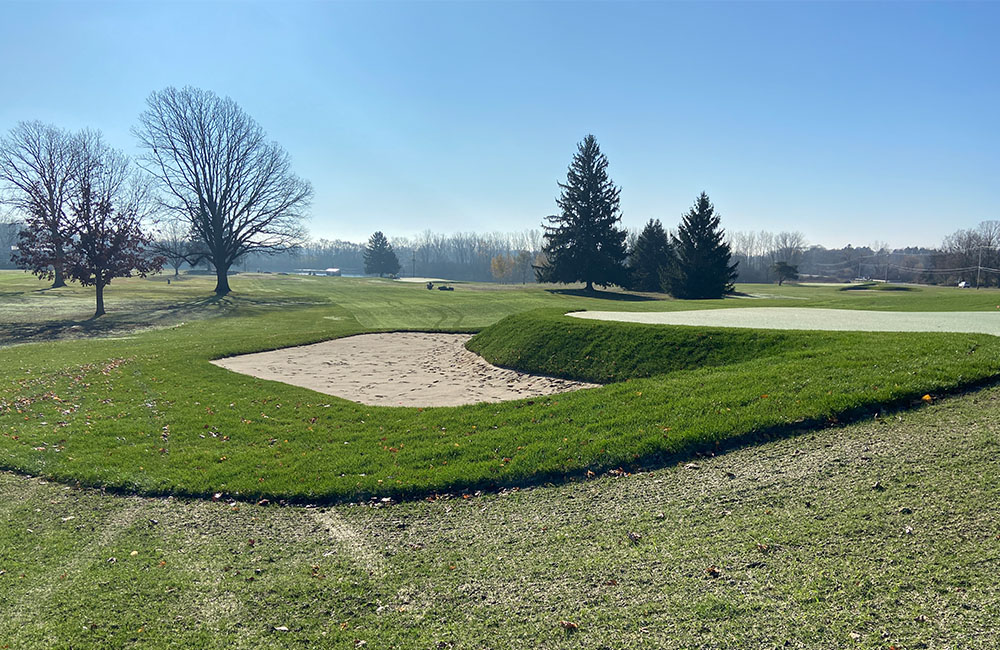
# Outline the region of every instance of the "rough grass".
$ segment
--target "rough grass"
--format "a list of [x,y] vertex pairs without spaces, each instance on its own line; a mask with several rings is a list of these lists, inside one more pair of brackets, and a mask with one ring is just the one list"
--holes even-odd
[[416,501],[385,507],[281,508],[219,502],[113,496],[10,474],[0,474],[0,644],[15,648],[253,648],[330,647],[405,648],[607,647],[708,648],[998,648],[994,625],[1000,611],[996,456],[1000,451],[1000,390],[991,389],[883,420],[809,433],[653,472],[476,497]]

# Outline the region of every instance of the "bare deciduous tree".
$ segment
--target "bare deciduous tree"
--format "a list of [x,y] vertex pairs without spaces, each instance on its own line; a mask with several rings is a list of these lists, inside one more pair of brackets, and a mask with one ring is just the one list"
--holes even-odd
[[777,234],[773,240],[775,262],[783,261],[790,265],[796,265],[800,262],[802,253],[805,250],[807,243],[805,236],[801,232],[797,231],[792,232],[786,231],[782,231]]
[[188,87],[180,89],[170,87],[149,95],[147,106],[134,133],[146,152],[141,161],[144,168],[158,178],[167,197],[165,207],[190,223],[192,233],[204,243],[208,257],[217,272],[216,295],[226,295],[230,290],[227,274],[234,262],[250,253],[282,252],[299,244],[305,235],[302,221],[312,195],[311,184],[292,174],[289,156],[280,145],[267,139],[264,130],[230,98],[222,98],[209,91]]
[[53,278],[53,287],[65,286],[64,269],[65,257],[64,248],[68,240],[68,203],[72,188],[72,170],[74,154],[74,139],[69,133],[54,126],[33,121],[19,123],[0,142],[0,178],[4,191],[3,200],[26,220],[29,227],[34,229],[39,238],[37,244],[51,251],[49,264],[42,268],[20,264],[37,275]]
[[13,266],[12,253],[17,244],[18,234],[25,224],[11,213],[0,213],[0,268],[10,268]]
[[180,268],[185,262],[193,267],[199,263],[201,256],[200,251],[204,249],[194,245],[190,237],[190,227],[188,222],[173,218],[166,221],[160,225],[156,236],[151,245],[151,250],[165,259],[167,264],[174,269],[174,276],[178,277]]

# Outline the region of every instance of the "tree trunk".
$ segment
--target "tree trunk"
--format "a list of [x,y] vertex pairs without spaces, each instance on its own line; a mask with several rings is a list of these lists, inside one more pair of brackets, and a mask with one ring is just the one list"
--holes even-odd
[[63,270],[63,263],[64,257],[61,249],[56,251],[56,253],[53,265],[54,273],[54,279],[52,288],[57,288],[66,286]]
[[585,290],[588,292],[592,292],[594,291],[593,287],[593,283],[591,280],[587,280]]
[[216,267],[217,281],[217,285],[215,289],[215,294],[220,297],[227,295],[231,291],[228,280],[228,267],[224,267],[220,265]]
[[95,318],[105,314],[104,299],[104,285],[100,280],[95,284],[96,290],[96,307]]

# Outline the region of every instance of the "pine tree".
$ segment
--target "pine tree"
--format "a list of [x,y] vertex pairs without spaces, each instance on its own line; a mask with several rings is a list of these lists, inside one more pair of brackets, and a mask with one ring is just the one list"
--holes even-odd
[[783,284],[784,281],[791,280],[796,280],[799,278],[798,273],[797,266],[789,264],[784,261],[779,261],[772,264],[771,271],[775,274],[779,287]]
[[664,283],[674,297],[688,299],[716,299],[733,290],[733,282],[737,275],[737,263],[730,264],[731,256],[730,246],[724,241],[724,231],[720,226],[720,218],[706,193],[702,192],[691,209],[683,217],[676,236],[671,238],[677,261],[672,269],[664,275]]
[[376,231],[370,238],[364,251],[365,274],[379,274],[380,278],[385,274],[393,275],[399,273],[401,267],[397,257],[386,237],[381,231]]
[[537,281],[562,283],[585,282],[587,291],[593,291],[593,285],[624,284],[626,249],[625,245],[626,231],[618,227],[621,217],[619,205],[620,188],[616,187],[607,174],[608,160],[601,152],[594,135],[589,135],[580,143],[568,170],[566,183],[560,183],[561,193],[556,202],[562,214],[546,217],[552,225],[545,225],[543,252],[547,263],[536,269]]
[[639,291],[657,292],[662,290],[661,275],[668,272],[673,260],[673,250],[670,244],[667,234],[659,220],[650,219],[637,238],[629,257],[630,288]]

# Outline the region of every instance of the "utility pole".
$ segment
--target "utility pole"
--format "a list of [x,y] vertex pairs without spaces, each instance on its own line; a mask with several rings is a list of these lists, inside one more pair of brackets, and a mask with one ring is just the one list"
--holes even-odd
[[978,290],[980,286],[980,282],[982,266],[982,251],[983,247],[981,245],[979,248],[978,266],[977,269],[977,276],[976,289]]

